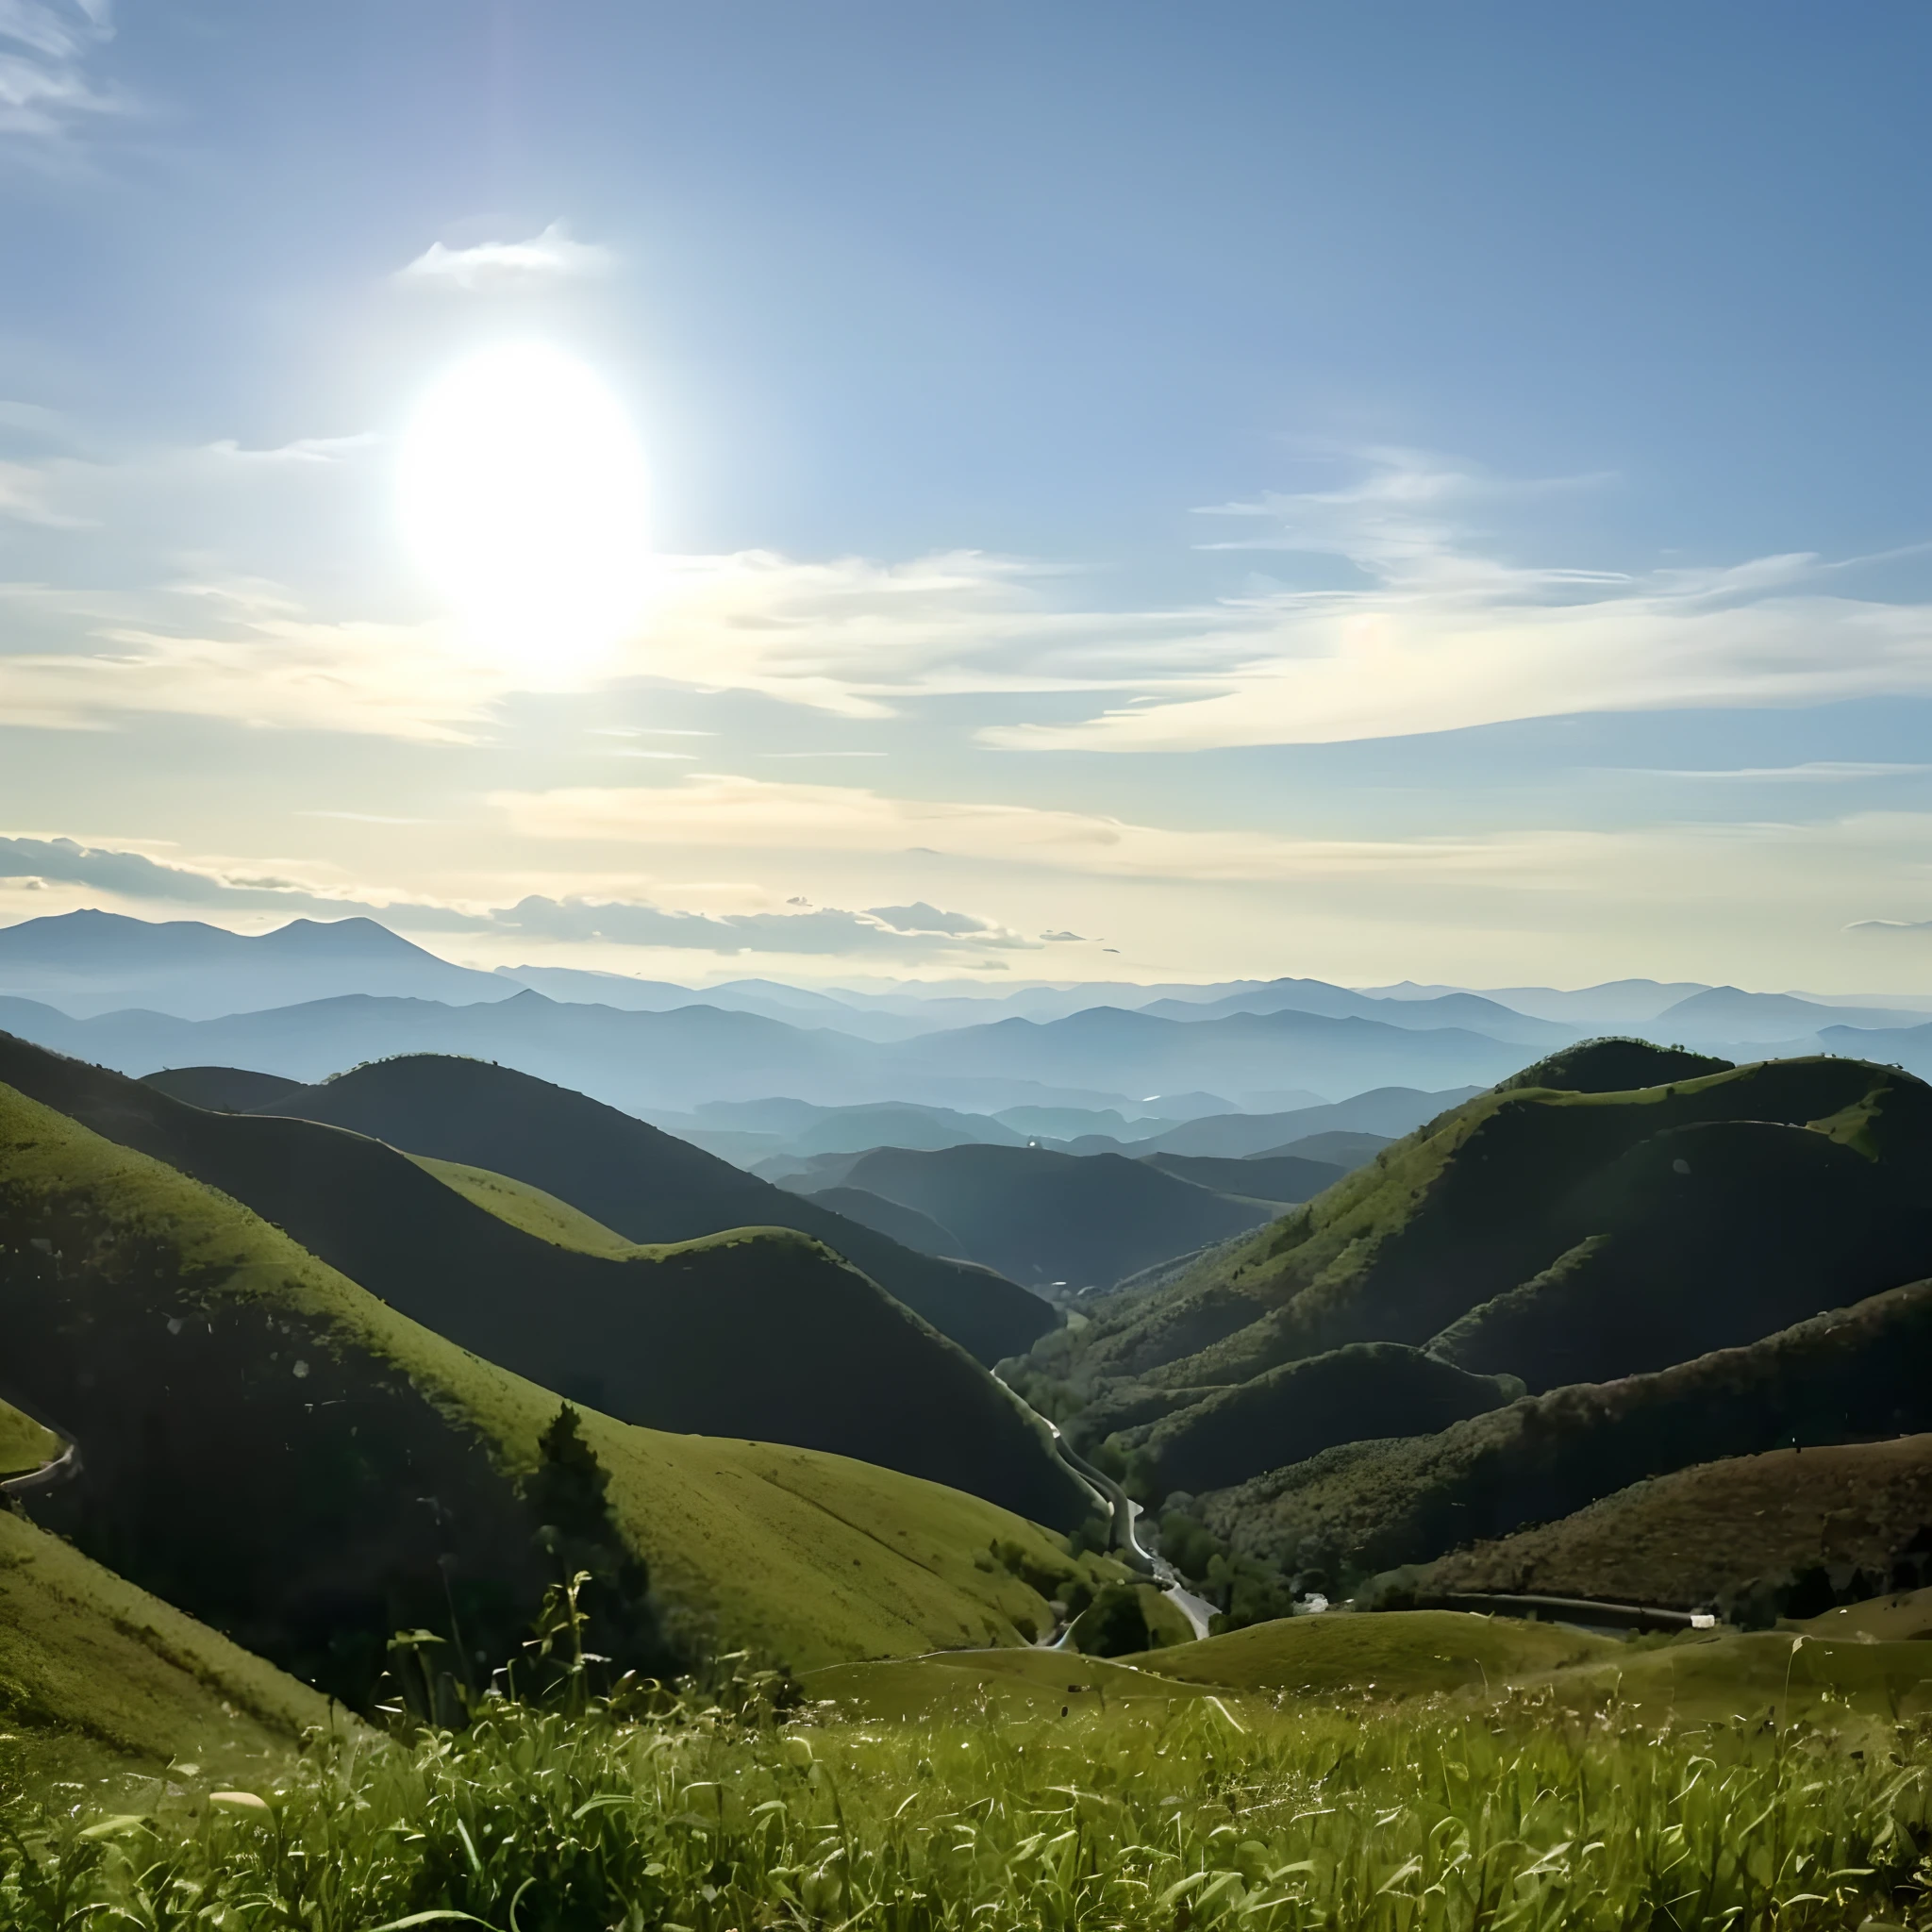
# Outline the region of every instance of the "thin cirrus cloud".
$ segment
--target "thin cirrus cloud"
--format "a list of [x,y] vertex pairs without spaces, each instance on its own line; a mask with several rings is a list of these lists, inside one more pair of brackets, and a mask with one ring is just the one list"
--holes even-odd
[[108,0],[77,0],[64,6],[58,0],[0,0],[0,137],[56,138],[67,135],[81,117],[121,111],[126,103],[116,92],[98,87],[88,74],[88,62],[113,32]]
[[394,279],[404,286],[462,293],[491,293],[536,290],[559,283],[601,277],[612,270],[616,258],[607,247],[575,240],[561,221],[556,221],[532,237],[519,241],[491,241],[453,248],[438,241],[396,273]]
[[[850,557],[810,560],[761,551],[658,558],[655,605],[634,638],[595,664],[545,668],[482,658],[439,624],[317,617],[298,586],[258,586],[253,602],[215,590],[186,621],[170,588],[128,597],[110,625],[75,623],[52,650],[0,646],[0,706],[23,722],[72,728],[147,711],[420,741],[474,741],[491,736],[505,701],[521,691],[609,687],[640,676],[710,691],[744,691],[845,719],[882,721],[933,696],[1053,696],[1062,722],[986,724],[978,741],[1003,749],[1162,752],[1391,737],[1591,711],[1801,705],[1870,695],[1932,695],[1932,607],[1856,595],[1854,568],[1802,555],[1636,575],[1504,562],[1471,532],[1513,489],[1406,453],[1375,452],[1357,486],[1219,506],[1207,514],[1236,546],[1340,560],[1356,581],[1307,591],[1265,583],[1239,597],[1133,609],[1093,609],[1073,592],[1073,577],[1036,561],[969,552],[938,553],[894,563]],[[198,504],[194,527],[231,529],[281,507],[261,529],[304,528],[367,493],[370,438],[344,435],[254,452],[222,444],[117,466],[58,461],[0,469],[0,522],[174,528]],[[224,558],[233,583],[247,583],[248,558]]]

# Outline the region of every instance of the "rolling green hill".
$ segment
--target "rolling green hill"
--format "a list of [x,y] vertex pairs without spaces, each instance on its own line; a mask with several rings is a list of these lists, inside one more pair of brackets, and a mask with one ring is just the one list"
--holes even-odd
[[1720,1351],[1656,1374],[1561,1389],[1520,1401],[1424,1438],[1350,1443],[1204,1499],[1204,1520],[1225,1540],[1278,1560],[1318,1563],[1350,1575],[1427,1561],[1475,1540],[1507,1536],[1525,1525],[1553,1523],[1646,1478],[1794,1443],[1810,1447],[1932,1429],[1932,1281],[1892,1290],[1741,1348]]
[[881,1147],[860,1157],[844,1171],[842,1186],[863,1190],[923,1214],[958,1238],[966,1256],[1027,1283],[1106,1287],[1155,1262],[1252,1227],[1268,1217],[1267,1207],[1219,1194],[1141,1161],[1111,1154],[1075,1156],[1044,1149],[979,1144],[929,1152]]
[[0,1038],[0,1073],[37,1099],[234,1197],[387,1304],[487,1359],[622,1420],[677,1432],[744,1436],[844,1454],[970,1491],[1033,1518],[1070,1528],[1090,1507],[1036,1424],[974,1360],[818,1242],[787,1229],[743,1229],[617,1257],[570,1249],[519,1228],[383,1143],[302,1119],[212,1114],[172,1100],[144,1085]]
[[232,1779],[264,1761],[278,1765],[310,1726],[345,1728],[350,1721],[317,1692],[101,1567],[63,1541],[19,1517],[0,1512],[0,1721],[13,1736],[0,1746],[0,1758],[44,1776],[91,1746],[152,1772],[181,1763]]
[[[1158,1423],[1165,1441],[1185,1439],[1191,1405],[1256,1418],[1239,1456],[1223,1422],[1217,1473],[1229,1483],[1292,1460],[1298,1440],[1274,1431],[1262,1393],[1234,1394],[1282,1369],[1356,1343],[1394,1342],[1483,1375],[1518,1376],[1532,1391],[1654,1373],[1716,1349],[1743,1345],[1819,1312],[1932,1274],[1932,1090],[1895,1070],[1820,1058],[1738,1068],[1630,1041],[1605,1041],[1566,1051],[1428,1124],[1298,1209],[1167,1278],[1093,1307],[1088,1324],[1039,1342],[1018,1381],[1090,1451],[1111,1430]],[[1610,1084],[1648,1072],[1662,1081],[1632,1090]],[[1382,1433],[1364,1417],[1358,1438]]]
[[1445,1557],[1418,1574],[1411,1586],[1415,1593],[1536,1593],[1718,1610],[1727,1618],[1763,1622],[1775,1612],[1801,1615],[1824,1608],[1818,1597],[1859,1598],[1889,1588],[1911,1590],[1932,1582],[1932,1434],[1886,1441],[1773,1451],[1696,1465],[1639,1483],[1553,1523]]
[[[514,1653],[551,1570],[523,1486],[540,1462],[539,1437],[558,1412],[556,1394],[480,1358],[390,1307],[234,1201],[8,1089],[0,1089],[0,1307],[16,1395],[35,1412],[58,1416],[85,1450],[82,1477],[33,1495],[31,1513],[98,1562],[306,1680],[364,1704],[396,1628],[461,1634],[445,1656],[481,1669]],[[806,1665],[962,1643],[1013,1643],[1050,1626],[1047,1603],[1025,1580],[1121,1574],[1099,1558],[1072,1559],[1057,1538],[976,1498],[862,1463],[769,1443],[662,1434],[586,1412],[582,1430],[610,1479],[610,1503],[620,1533],[646,1560],[674,1624]],[[621,1657],[648,1639],[619,1626],[598,1634]]]
[[1144,1654],[1129,1661],[1163,1676],[1241,1691],[1317,1694],[1370,1690],[1390,1698],[1471,1689],[1499,1690],[1507,1684],[1574,1665],[1607,1660],[1624,1650],[1620,1641],[1560,1625],[1435,1610],[1364,1615],[1335,1614],[1275,1620],[1186,1645]]
[[822,1241],[988,1366],[1024,1349],[1058,1323],[1045,1302],[984,1269],[920,1254],[605,1105],[532,1076],[479,1060],[416,1054],[364,1066],[258,1109],[348,1128],[414,1153],[521,1179],[564,1201],[634,1242],[662,1243],[691,1240],[741,1226],[789,1227]]
[[1239,1483],[1256,1469],[1305,1459],[1336,1445],[1364,1439],[1431,1435],[1451,1424],[1501,1407],[1524,1392],[1519,1379],[1472,1374],[1425,1353],[1391,1343],[1360,1343],[1287,1364],[1226,1390],[1190,1392],[1193,1399],[1159,1419],[1118,1434],[1119,1445],[1144,1459],[1161,1491],[1196,1492]]

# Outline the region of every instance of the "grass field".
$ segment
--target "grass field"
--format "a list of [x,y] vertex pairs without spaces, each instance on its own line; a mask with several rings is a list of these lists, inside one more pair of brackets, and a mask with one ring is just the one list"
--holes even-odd
[[808,1675],[807,1690],[864,1717],[897,1722],[995,1712],[1007,1718],[1172,1703],[1217,1693],[1234,1712],[1325,1703],[1363,1707],[1443,1699],[1466,1712],[1514,1697],[1580,1716],[1614,1707],[1669,1723],[1893,1721],[1932,1717],[1932,1643],[1898,1641],[1902,1630],[1929,1622],[1924,1604],[1868,1633],[1819,1634],[1825,1623],[1776,1633],[1695,1632],[1669,1639],[1621,1640],[1563,1624],[1439,1610],[1299,1617],[1108,1662],[1061,1652],[961,1652],[840,1666]]
[[[339,1652],[349,1632],[379,1661],[390,1632],[415,1624],[447,1629],[450,1582],[505,1655],[521,1636],[545,1576],[518,1486],[558,1400],[408,1320],[230,1200],[44,1108],[0,1089],[0,1307],[22,1399],[75,1431],[87,1460],[86,1479],[36,1494],[33,1512],[114,1569],[301,1674],[343,1689],[371,1667]],[[797,1666],[966,1642],[1017,1643],[1052,1624],[1047,1601],[991,1552],[1000,1542],[1040,1577],[1121,1574],[1102,1558],[1072,1559],[1058,1538],[978,1499],[866,1464],[783,1446],[641,1430],[589,1412],[583,1426],[610,1477],[614,1511],[665,1599],[727,1647],[749,1644]]]
[[1211,1932],[1464,1932],[1464,1928],[1734,1927],[1813,1932],[1926,1922],[1927,1759],[1922,1730],[1872,1730],[1854,1747],[1823,1731],[1721,1726],[1678,1734],[1619,1713],[1584,1721],[1518,1700],[1472,1722],[1468,1708],[1287,1706],[1183,1693],[1153,1700],[1096,1692],[1076,1709],[854,1724],[817,1713],[781,1729],[738,1724],[715,1709],[631,1722],[598,1710],[578,1721],[501,1707],[466,1732],[315,1757],[235,1797],[113,1819],[11,1802],[0,1839],[0,1917],[17,1932],[70,1932],[80,1924],[386,1932],[452,1915],[518,1932],[630,1928],[833,1927],[858,1932],[970,1932],[982,1927]]

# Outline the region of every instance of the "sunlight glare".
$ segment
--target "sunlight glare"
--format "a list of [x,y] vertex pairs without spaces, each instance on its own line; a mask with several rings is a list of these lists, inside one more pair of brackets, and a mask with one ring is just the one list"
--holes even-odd
[[531,673],[568,674],[616,645],[640,618],[647,578],[645,479],[641,456],[619,402],[586,367],[555,348],[530,343],[493,347],[458,365],[430,389],[406,433],[397,477],[403,530],[418,563],[455,609],[474,645]]

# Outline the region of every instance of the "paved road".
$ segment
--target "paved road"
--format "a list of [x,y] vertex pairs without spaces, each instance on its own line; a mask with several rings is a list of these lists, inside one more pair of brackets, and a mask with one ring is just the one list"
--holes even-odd
[[[1137,1523],[1142,1507],[1129,1498],[1118,1483],[1070,1447],[1058,1425],[1028,1405],[994,1370],[994,1374],[1018,1405],[1046,1429],[1057,1455],[1109,1515],[1113,1551],[1126,1567],[1157,1584],[1186,1618],[1198,1640],[1208,1636],[1215,1607],[1186,1591],[1172,1565],[1149,1553],[1140,1541]],[[1064,1633],[1054,1648],[1067,1641]]]

